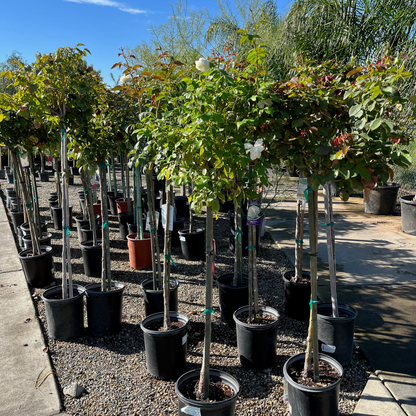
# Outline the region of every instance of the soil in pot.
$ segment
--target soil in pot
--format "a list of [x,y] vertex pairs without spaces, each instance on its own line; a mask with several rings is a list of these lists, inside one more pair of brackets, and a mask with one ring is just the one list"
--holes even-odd
[[163,313],[152,314],[143,320],[141,324],[141,328],[144,334],[147,370],[154,377],[159,379],[168,380],[175,379],[185,372],[186,368],[187,336],[189,321],[186,316],[176,312],[170,312],[171,327],[168,331],[163,330]]
[[98,335],[115,333],[120,332],[122,320],[122,309],[124,285],[117,283],[112,283],[112,290],[108,291],[101,291],[101,284],[94,283],[86,286],[88,327],[91,335]]
[[[142,288],[145,307],[145,315],[148,316],[152,314],[164,311],[163,294],[163,290],[153,290],[153,279],[146,279],[141,285],[141,290]],[[177,279],[171,277],[170,282],[170,288],[169,307],[170,311],[178,311],[178,288],[179,284]]]
[[190,233],[183,229],[180,229],[178,232],[180,243],[181,249],[185,259],[189,261],[205,261],[206,256],[205,251],[205,229],[198,229],[191,233]]
[[[322,385],[318,385],[312,386],[313,380],[304,381],[298,378],[303,369],[305,354],[301,353],[292,357],[284,364],[283,371],[285,381],[287,384],[287,392],[290,414],[293,416],[338,416],[339,391],[343,375],[343,367],[333,358],[323,354],[319,354],[320,366],[327,368],[329,365],[331,375],[325,377],[324,368],[322,368]],[[291,375],[303,383],[297,383]],[[336,374],[331,370],[334,370]]]
[[364,202],[364,212],[376,215],[390,215],[394,214],[396,208],[396,204],[398,192],[400,185],[393,183],[391,185],[379,186],[370,191],[369,198],[368,202]]
[[150,233],[145,232],[143,235],[144,239],[136,239],[137,233],[127,235],[129,254],[130,265],[133,269],[138,270],[147,269],[152,267],[152,259],[151,246]]
[[94,246],[92,240],[87,240],[80,243],[82,253],[84,268],[84,272],[86,276],[93,277],[101,277],[102,265],[102,249],[101,240],[97,240],[98,245]]
[[248,324],[248,305],[236,310],[233,316],[236,323],[238,352],[241,365],[254,370],[266,370],[271,369],[275,362],[276,358],[276,353],[277,331],[279,314],[275,309],[265,306],[259,306],[259,319]]
[[54,266],[52,254],[52,247],[48,246],[40,246],[41,254],[33,255],[32,249],[24,250],[19,255],[28,285],[38,288],[42,288],[51,284],[54,280]]
[[84,304],[83,299],[85,288],[78,285],[73,285],[73,298],[62,299],[62,287],[54,287],[45,291],[42,296],[45,306],[45,312],[47,323],[49,337],[53,339],[62,340],[66,340],[75,337],[79,337],[83,335],[84,329]]
[[200,370],[193,370],[182,375],[177,381],[175,385],[175,391],[178,397],[179,407],[179,416],[197,415],[210,416],[234,416],[236,401],[240,392],[240,386],[237,380],[230,375],[222,371],[210,369],[210,382],[209,401],[205,401],[197,400],[195,393],[195,387],[199,380]]
[[310,315],[310,309],[309,305],[311,293],[310,278],[310,273],[306,271],[302,272],[302,278],[300,282],[294,282],[295,271],[288,271],[283,276],[285,295],[285,314],[292,318],[304,321],[308,320]]
[[353,351],[354,327],[355,320],[358,314],[356,310],[349,306],[340,304],[338,307],[339,317],[332,317],[332,305],[329,303],[321,303],[317,305],[318,321],[318,329],[319,351],[335,358],[341,365],[345,365],[351,362]]
[[248,276],[243,274],[243,285],[239,286],[233,286],[233,274],[227,274],[222,276],[217,279],[217,283],[219,290],[219,305],[221,312],[221,319],[229,325],[235,328],[235,322],[233,318],[234,311],[247,304],[248,296]]

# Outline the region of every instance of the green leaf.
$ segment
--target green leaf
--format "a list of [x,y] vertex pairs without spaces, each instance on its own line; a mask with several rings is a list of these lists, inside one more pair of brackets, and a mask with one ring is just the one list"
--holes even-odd
[[363,168],[359,168],[359,173],[361,177],[367,181],[370,181],[371,179],[371,173],[367,170],[369,169]]
[[218,199],[215,199],[212,204],[212,209],[214,212],[218,212],[220,208],[219,201]]
[[321,145],[317,147],[316,152],[319,155],[324,156],[328,154],[332,151],[332,147],[323,145]]
[[379,118],[375,120],[371,123],[370,130],[376,130],[382,123],[383,121],[384,120]]
[[411,96],[409,97],[409,101],[410,101],[414,104],[416,104],[416,95]]
[[365,126],[366,122],[366,120],[364,117],[363,119],[359,119],[356,123],[355,126],[358,130],[362,130]]
[[360,111],[362,107],[361,108],[361,104],[357,104],[357,105],[352,106],[349,111],[350,118],[351,117],[352,117],[356,115]]
[[292,127],[294,128],[298,128],[302,126],[304,121],[303,119],[299,119],[292,121]]

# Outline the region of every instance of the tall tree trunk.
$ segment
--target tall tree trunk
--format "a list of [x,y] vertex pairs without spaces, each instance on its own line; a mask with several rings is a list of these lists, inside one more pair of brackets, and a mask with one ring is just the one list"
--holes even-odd
[[335,241],[334,224],[333,213],[332,196],[329,183],[326,183],[324,187],[325,220],[327,239],[328,260],[330,279],[331,300],[332,306],[332,313],[333,317],[339,317],[338,308],[337,292],[336,281],[336,270],[335,247]]
[[299,200],[297,202],[296,225],[295,238],[296,242],[295,251],[295,281],[298,282],[302,280],[302,270],[303,264],[302,266],[303,256],[303,240],[304,218],[303,201]]
[[167,194],[166,199],[166,212],[165,219],[164,242],[164,266],[163,289],[164,311],[164,326],[165,330],[168,330],[170,326],[169,305],[170,283],[170,265],[171,259],[170,244],[171,234],[170,227],[171,212],[170,207],[172,203],[172,186],[170,185],[170,181],[166,180],[166,190]]
[[141,182],[141,177],[140,164],[136,169],[136,194],[137,204],[136,208],[137,214],[136,213],[137,219],[137,233],[136,238],[139,239],[143,239],[143,210],[142,203]]
[[213,235],[213,215],[211,206],[207,206],[206,221],[206,289],[205,312],[204,310],[205,318],[205,330],[204,341],[203,360],[198,387],[198,396],[204,399],[208,399],[209,395],[209,363],[210,353],[211,335],[212,301],[213,273],[212,275],[213,251],[212,247]]
[[106,169],[105,158],[99,166],[100,191],[101,203],[102,227],[102,236],[103,234],[102,243],[102,290],[104,291],[111,290],[112,285],[111,278],[111,267],[110,256],[109,235],[108,213],[107,196]]
[[85,199],[86,213],[87,211],[90,224],[90,228],[93,234],[93,245],[96,246],[97,244],[97,226],[94,212],[93,203],[93,192],[91,186],[90,177],[83,167],[80,171],[80,176],[84,191]]

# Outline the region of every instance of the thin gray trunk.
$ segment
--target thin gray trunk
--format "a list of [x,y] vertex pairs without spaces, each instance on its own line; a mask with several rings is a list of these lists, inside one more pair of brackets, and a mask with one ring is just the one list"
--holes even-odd
[[[313,372],[315,381],[319,381],[319,351],[318,344],[317,311],[317,240],[318,208],[318,197],[317,192],[312,190],[311,182],[311,178],[308,176],[308,200],[309,222],[310,255],[310,271],[311,293],[311,297],[312,319],[311,318],[312,327],[310,330],[312,338],[312,351],[315,357],[313,361]],[[305,356],[305,364],[308,359],[310,363],[310,357]]]
[[37,235],[38,233],[39,238],[42,238],[41,220],[39,208],[38,195],[36,181],[35,176],[34,161],[34,157],[32,154],[28,154],[30,170],[31,185],[32,193],[32,200],[34,211],[34,217],[37,230]]
[[259,311],[258,292],[258,280],[257,276],[256,257],[256,225],[254,225],[249,227],[253,228],[252,229],[252,239],[250,243],[250,250],[248,250],[252,252],[252,259],[253,279],[253,296],[254,316],[258,315]]
[[127,199],[126,197],[127,203],[127,212],[130,213],[131,213],[131,209],[130,190],[130,170],[128,166],[127,160],[127,156],[125,165],[126,171],[126,191]]
[[111,280],[111,269],[110,256],[109,235],[108,213],[107,196],[107,187],[106,178],[105,159],[99,166],[100,191],[101,203],[102,228],[102,290],[104,291],[111,290],[112,285]]
[[242,218],[243,216],[241,203],[237,203],[235,200],[234,205],[234,221],[235,237],[235,241],[234,248],[235,246],[234,265],[234,271],[233,286],[242,285],[243,281],[242,252],[243,220]]
[[213,276],[212,272],[213,254],[212,246],[213,236],[213,215],[211,206],[207,206],[206,221],[206,298],[204,315],[205,313],[205,332],[204,339],[203,360],[198,387],[198,393],[199,397],[202,397],[207,400],[209,396],[209,361],[210,355],[211,333],[212,298]]
[[304,210],[302,209],[303,203],[301,200],[297,200],[296,226],[295,237],[296,242],[295,251],[295,281],[298,282],[302,280],[302,272],[303,250],[303,239],[304,217]]
[[164,266],[163,289],[164,313],[164,327],[167,331],[170,327],[169,305],[170,283],[170,267],[171,257],[170,246],[171,232],[169,228],[170,221],[171,217],[170,207],[172,203],[172,186],[170,185],[170,181],[166,181],[166,190],[167,194],[166,199],[166,213],[165,222],[164,245]]
[[136,207],[137,215],[136,213],[137,219],[137,233],[136,238],[141,239],[143,239],[143,210],[142,203],[141,182],[141,177],[140,164],[136,169],[136,195],[137,203]]
[[117,196],[118,191],[117,190],[117,185],[116,170],[115,165],[116,163],[115,158],[113,153],[112,158],[112,164],[113,188],[114,196]]
[[41,173],[44,173],[45,171],[45,156],[41,153],[40,152],[41,166]]
[[90,228],[93,234],[93,245],[96,246],[97,244],[97,226],[94,213],[93,202],[93,193],[91,187],[90,177],[83,167],[80,171],[80,176],[82,184],[84,189],[85,199],[85,205],[86,209],[85,209],[88,214],[90,224]]
[[124,162],[124,157],[121,152],[119,156],[120,158],[120,169],[122,185],[123,199],[125,202],[126,198],[126,192],[125,181]]
[[332,313],[333,317],[339,317],[338,306],[337,294],[336,279],[336,269],[335,246],[335,241],[334,222],[333,213],[332,196],[329,183],[324,184],[324,186],[325,221],[327,240],[328,260],[330,279],[331,300],[332,306]]

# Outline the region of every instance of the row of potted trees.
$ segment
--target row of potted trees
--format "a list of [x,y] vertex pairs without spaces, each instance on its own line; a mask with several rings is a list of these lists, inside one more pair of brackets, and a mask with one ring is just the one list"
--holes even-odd
[[[14,153],[21,148],[29,152],[27,143],[16,142],[13,133],[3,127],[16,124],[11,113],[33,126],[35,134],[18,136],[37,138],[37,131],[47,124],[60,144],[62,165],[63,255],[62,299],[70,299],[76,295],[72,279],[68,232],[69,225],[67,148],[85,177],[84,187],[92,230],[95,226],[87,174],[99,168],[102,234],[102,284],[90,291],[109,295],[122,293],[122,288],[111,282],[111,270],[109,264],[107,185],[108,162],[114,153],[130,154],[125,164],[135,168],[135,206],[138,239],[144,239],[140,185],[142,171],[146,176],[153,278],[149,288],[163,292],[163,313],[151,315],[141,323],[145,334],[148,371],[157,377],[170,378],[180,375],[184,368],[184,361],[168,355],[167,350],[184,357],[188,319],[175,311],[170,302],[171,285],[170,268],[172,185],[190,187],[189,204],[198,214],[206,205],[206,268],[205,345],[201,371],[185,374],[177,381],[180,414],[226,405],[232,415],[239,388],[237,381],[209,367],[212,310],[213,216],[227,199],[233,201],[235,208],[236,263],[230,286],[235,300],[238,287],[247,297],[244,304],[232,313],[236,323],[240,363],[253,368],[266,369],[274,364],[278,311],[259,305],[256,263],[256,236],[263,190],[269,183],[267,169],[283,160],[292,168],[296,166],[307,180],[304,192],[309,207],[310,269],[310,329],[306,354],[289,360],[283,369],[289,385],[289,402],[293,408],[308,406],[301,396],[310,391],[291,379],[293,370],[318,382],[320,360],[328,362],[339,374],[324,414],[334,414],[337,405],[342,366],[320,354],[318,340],[316,278],[317,187],[336,180],[343,200],[358,189],[371,189],[378,179],[386,182],[392,174],[389,164],[407,167],[411,160],[398,144],[407,142],[410,138],[403,126],[413,121],[412,114],[403,117],[409,100],[399,95],[400,80],[411,75],[404,70],[404,58],[387,56],[377,62],[361,67],[352,62],[346,65],[300,61],[293,77],[285,81],[270,81],[261,63],[268,52],[255,35],[241,32],[242,41],[251,43],[251,51],[243,60],[227,52],[224,56],[216,53],[210,60],[201,59],[190,67],[172,59],[167,52],[162,52],[152,72],[146,72],[138,65],[130,66],[127,59],[115,65],[125,69],[121,84],[111,92],[103,88],[97,74],[82,61],[88,51],[79,48],[61,48],[54,54],[39,56],[33,68],[22,68],[18,74],[13,74],[20,89],[19,97],[1,97],[10,107],[2,106],[0,121],[2,140]],[[163,276],[161,272],[152,176],[155,171],[166,183],[166,203],[161,213],[166,226],[164,234]],[[234,395],[223,402],[209,403],[211,378],[231,384]],[[246,280],[242,273],[242,222],[243,202],[247,200],[249,272]],[[330,259],[335,260],[330,194],[326,191],[328,217],[326,221]],[[330,317],[336,319],[345,312],[336,302],[335,277],[332,273]],[[197,384],[195,397],[185,397],[183,386],[191,381]],[[317,392],[327,392],[328,388],[314,387]],[[127,209],[131,210],[130,197],[127,193]],[[93,245],[99,242],[93,230]],[[260,342],[252,333],[262,333]],[[33,197],[25,194],[25,201],[31,201]],[[163,342],[169,337],[169,348]],[[300,408],[293,414],[303,414]],[[158,355],[168,359],[159,361]]]

